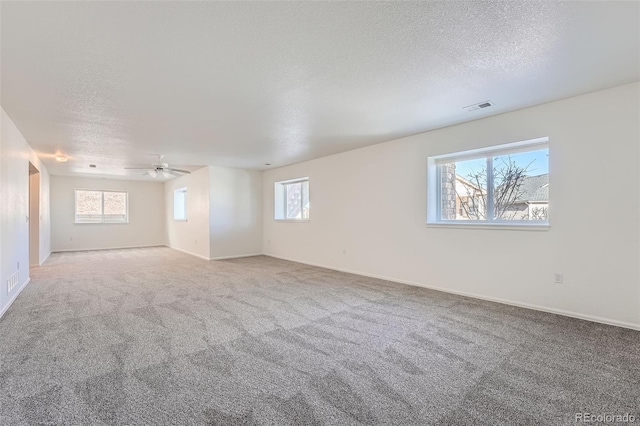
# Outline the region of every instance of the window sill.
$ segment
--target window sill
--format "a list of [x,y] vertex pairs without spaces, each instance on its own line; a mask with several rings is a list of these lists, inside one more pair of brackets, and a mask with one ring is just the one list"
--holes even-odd
[[75,224],[86,225],[120,225],[129,224],[129,221],[123,222],[79,222],[77,221],[73,223]]
[[311,221],[308,219],[274,219],[275,222],[292,223],[307,223]]
[[485,223],[453,223],[442,222],[438,223],[428,223],[425,225],[429,228],[438,228],[461,229],[471,229],[494,230],[507,230],[530,231],[547,231],[551,228],[549,224],[526,224],[492,223],[493,224]]
[[189,220],[187,219],[174,219],[176,218],[172,219],[177,222],[186,222]]

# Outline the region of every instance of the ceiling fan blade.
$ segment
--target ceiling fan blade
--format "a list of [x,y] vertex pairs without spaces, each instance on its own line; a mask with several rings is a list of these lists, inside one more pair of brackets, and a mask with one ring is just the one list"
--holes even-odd
[[150,168],[148,167],[124,167],[124,169],[133,170],[146,170]]
[[150,174],[147,172],[144,173],[140,175],[142,176],[146,176]]
[[191,172],[186,170],[177,169],[173,168],[166,168],[164,169],[170,172],[176,172],[186,174],[191,174]]

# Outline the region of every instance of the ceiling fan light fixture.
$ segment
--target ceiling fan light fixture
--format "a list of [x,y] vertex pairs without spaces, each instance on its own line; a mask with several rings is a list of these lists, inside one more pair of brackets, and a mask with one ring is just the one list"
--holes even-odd
[[162,162],[163,156],[159,156],[159,163],[153,163],[149,166],[144,167],[124,167],[125,170],[144,170],[143,176],[150,176],[151,178],[162,177],[169,179],[174,177],[178,177],[187,174],[191,173],[189,170],[179,169],[169,167],[168,163]]
[[58,155],[60,156],[56,156],[55,159],[58,162],[63,163],[68,161],[68,157]]

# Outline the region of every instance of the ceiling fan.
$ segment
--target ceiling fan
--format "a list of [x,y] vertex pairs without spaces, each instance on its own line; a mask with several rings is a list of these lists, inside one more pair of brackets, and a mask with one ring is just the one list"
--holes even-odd
[[190,172],[186,170],[177,169],[169,167],[168,163],[163,162],[164,155],[160,155],[158,158],[158,162],[147,167],[125,167],[125,169],[132,170],[145,170],[147,171],[141,175],[148,175],[154,178],[160,174],[166,178],[177,176],[181,176],[185,174],[190,174]]

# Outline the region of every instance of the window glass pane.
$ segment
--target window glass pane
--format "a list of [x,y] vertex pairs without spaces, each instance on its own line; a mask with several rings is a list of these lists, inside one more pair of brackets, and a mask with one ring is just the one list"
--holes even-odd
[[309,219],[310,207],[309,202],[310,198],[309,193],[309,182],[308,178],[299,178],[285,181],[275,182],[274,187],[274,218],[277,220],[301,220],[305,221]]
[[183,188],[174,191],[174,219],[179,220],[186,220],[186,202],[187,190]]
[[104,192],[104,222],[119,222],[126,221],[127,217],[127,194],[123,192]]
[[286,219],[298,219],[302,218],[302,182],[297,182],[285,185],[286,215]]
[[77,223],[126,223],[128,220],[127,203],[127,192],[121,192],[76,190],[75,214]]
[[549,151],[546,137],[532,140],[432,157],[428,158],[427,223],[452,222],[464,223],[471,222],[504,224],[510,222],[514,225],[547,225],[549,220]]
[[304,181],[302,184],[302,192],[303,190],[302,199],[302,218],[305,219],[309,219],[310,204],[309,199],[309,181]]
[[102,193],[99,191],[90,191],[78,190],[76,193],[76,216],[77,220],[96,221],[101,221],[102,209]]
[[453,162],[440,165],[441,187],[441,220],[486,220],[487,212],[487,162],[485,158]]
[[493,157],[494,219],[499,220],[525,220],[548,221],[548,202],[549,186],[548,163],[548,148],[538,150]]
[[126,215],[126,193],[116,192],[104,192],[104,212],[105,216],[109,215],[113,215],[122,216]]

